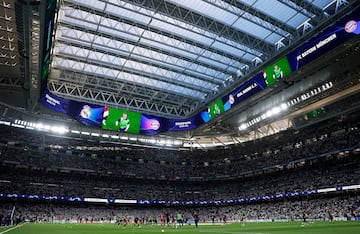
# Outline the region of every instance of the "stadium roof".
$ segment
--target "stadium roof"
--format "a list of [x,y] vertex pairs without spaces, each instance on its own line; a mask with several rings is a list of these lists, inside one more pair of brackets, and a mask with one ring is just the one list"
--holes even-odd
[[24,69],[23,64],[23,54],[21,54],[24,48],[19,48],[20,43],[17,41],[23,41],[22,35],[18,33],[16,22],[15,6],[14,1],[3,1],[0,5],[0,67],[1,71],[0,76],[0,83],[10,86],[15,85],[19,85],[24,77],[22,69]]
[[224,93],[230,88],[243,82],[248,74],[270,60],[277,54],[302,39],[320,24],[331,19],[338,9],[352,1],[336,0],[281,0],[277,1],[253,0],[167,0],[133,0],[129,1],[113,0],[61,0],[58,7],[51,73],[48,86],[50,90],[61,96],[76,100],[123,108],[160,116],[179,118],[190,116]]
[[[172,119],[180,119],[198,114],[217,98],[229,93],[277,60],[305,43],[329,26],[359,8],[359,2],[354,0],[285,0],[273,1],[259,0],[255,1],[227,0],[180,1],[141,0],[124,1],[116,0],[60,0],[57,5],[48,88],[58,96],[88,103],[106,105]],[[139,145],[158,143],[162,148],[169,142],[182,142],[180,146],[203,148],[233,144],[266,136],[290,127],[297,128],[320,120],[292,124],[308,112],[334,103],[359,91],[359,71],[358,59],[360,44],[359,37],[345,43],[278,83],[255,95],[218,117],[205,123],[193,130],[163,132],[156,137],[141,135],[119,136],[117,132],[110,133],[96,128],[88,128],[71,118],[52,111],[39,103],[44,65],[42,58],[44,51],[43,45],[50,40],[44,40],[45,31],[44,20],[46,13],[46,3],[53,3],[57,0],[39,1],[27,0],[23,1],[5,0],[0,5],[0,120],[33,123],[49,122],[49,126],[62,123],[76,134],[93,137],[102,136],[104,140],[113,139]],[[312,98],[277,115],[258,122],[258,118],[268,111],[325,82],[334,82],[336,87]],[[332,112],[330,107],[326,116],[344,113],[355,106],[352,100],[343,112]],[[250,126],[245,130],[239,129],[245,124]]]

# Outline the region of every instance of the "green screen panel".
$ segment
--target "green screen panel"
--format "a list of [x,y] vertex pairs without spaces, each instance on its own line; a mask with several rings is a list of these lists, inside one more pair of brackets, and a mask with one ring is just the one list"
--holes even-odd
[[265,69],[264,74],[266,81],[267,87],[268,87],[281,80],[292,72],[288,61],[287,57],[284,57],[282,58],[270,66]]
[[224,112],[224,110],[223,101],[221,99],[217,99],[215,102],[211,103],[208,110],[210,114],[210,118],[212,119],[218,116]]
[[104,111],[104,118],[102,126],[103,129],[112,130],[121,132],[125,132],[138,134],[140,129],[141,114],[136,112],[128,111],[120,109],[114,108],[108,108],[108,112]]

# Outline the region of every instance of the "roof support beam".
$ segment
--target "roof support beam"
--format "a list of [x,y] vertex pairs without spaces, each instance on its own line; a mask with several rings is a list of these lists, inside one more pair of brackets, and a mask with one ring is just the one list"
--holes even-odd
[[[234,6],[239,9],[246,12],[248,14],[255,16],[264,21],[264,25],[266,21],[267,22],[276,27],[284,31],[293,36],[296,35],[296,29],[289,26],[284,23],[280,22],[279,20],[275,18],[265,14],[239,1],[235,0],[223,0],[227,3]],[[215,0],[210,0],[213,1]],[[287,35],[282,35],[285,36]]]
[[[138,44],[129,43],[126,41],[121,40],[117,40],[120,38],[107,37],[101,33],[75,26],[65,25],[60,23],[67,28],[62,30],[67,31],[65,30],[70,29],[78,30],[79,32],[90,33],[97,36],[107,38],[111,40],[115,40],[121,43],[126,43],[127,45],[139,47],[149,50],[155,50],[152,48]],[[62,37],[58,37],[57,42],[65,43],[69,45],[78,46],[85,44],[88,44],[88,41],[84,41],[82,34],[77,35],[77,33],[72,32],[71,35],[63,35]],[[210,75],[205,76],[197,76],[192,73],[187,75],[206,82],[220,85],[223,81],[222,79],[215,76],[216,75],[215,72],[221,73],[220,71],[216,71],[211,68],[205,67],[209,72],[207,73],[214,73]],[[118,49],[119,53],[115,53],[113,47],[110,52],[110,50],[101,49],[97,47],[93,46],[94,47],[86,46],[81,46],[95,51],[97,50],[105,54],[111,54],[115,56],[119,56],[125,59],[135,59],[127,56],[124,57],[120,51],[122,49]],[[162,51],[158,51],[159,53],[163,53],[163,56],[167,56],[168,59],[172,58],[175,59],[182,59],[187,62],[190,62],[190,60],[186,58],[167,52]],[[138,62],[140,62],[149,64],[155,66],[161,66],[155,61],[159,58],[153,58],[154,62],[150,63],[149,61],[142,60]],[[167,68],[165,69],[172,70],[177,73],[178,71],[172,68],[165,67]],[[201,63],[194,63],[200,65],[198,66],[203,66]],[[72,42],[75,40],[80,43]],[[230,75],[229,73],[225,75]],[[63,33],[66,34],[66,32]]]
[[[151,75],[145,74],[140,72],[139,75],[149,76],[147,77],[152,78],[159,80],[165,81],[172,84],[184,87],[195,90],[200,92],[207,93],[211,92],[211,89],[204,88],[204,87],[193,84],[190,85],[184,82],[177,82],[177,81],[173,79],[169,80],[165,78],[167,77],[158,76],[154,74],[149,74]],[[91,48],[87,46],[81,46],[66,42],[60,41],[56,41],[59,43],[61,42],[62,44],[74,47],[80,49],[84,48],[86,49],[91,50]],[[127,58],[117,54],[115,54],[111,52],[98,49],[92,49],[92,51],[94,51],[102,53],[107,53],[114,56],[118,57],[122,57],[125,59]],[[138,73],[136,71],[126,67],[123,67],[122,71],[130,71],[136,73]],[[134,59],[131,61],[134,61],[147,64],[146,62],[137,60],[138,59]],[[67,55],[63,53],[54,56],[58,56]],[[165,69],[167,69],[166,68],[159,66],[160,68]],[[220,83],[219,81],[218,85],[222,84],[222,82]],[[206,82],[207,80],[200,79]],[[173,72],[178,72],[175,70],[173,70]],[[118,67],[114,67],[115,70]],[[69,56],[70,58],[73,56]],[[173,69],[169,69],[170,71]],[[78,60],[81,61],[81,59]],[[151,65],[153,64],[148,64]]]
[[[190,99],[182,94],[178,94],[170,93],[165,90],[157,89],[152,88],[145,85],[136,85],[136,84],[124,81],[120,82],[119,81],[97,76],[91,75],[84,73],[79,73],[74,71],[68,70],[59,71],[59,77],[51,79],[57,82],[73,84],[89,88],[95,88],[100,89],[105,91],[117,93],[127,97],[145,99],[151,97],[153,102],[158,102],[159,106],[162,102],[176,106],[190,108],[195,100]],[[183,100],[182,106],[178,100]],[[57,74],[58,69],[54,68]]]
[[172,105],[159,105],[155,103],[151,103],[147,101],[134,98],[128,98],[121,95],[115,93],[97,90],[92,89],[72,84],[64,83],[58,83],[50,80],[49,85],[49,89],[56,94],[60,96],[83,102],[84,101],[88,101],[95,104],[102,105],[108,105],[109,103],[114,107],[130,109],[136,111],[143,112],[144,110],[148,113],[157,114],[162,113],[163,116],[172,118],[181,116],[185,117],[189,111],[194,111],[192,110],[187,110],[183,108],[179,108]]
[[[239,62],[243,64],[249,64],[249,61],[244,59],[214,48],[209,48],[207,45],[179,36],[174,33],[158,30],[160,29],[147,25],[146,25],[115,16],[108,13],[103,12],[87,7],[83,5],[77,5],[72,3],[67,0],[64,0],[64,5],[72,8],[81,10],[85,12],[89,12],[93,14],[113,20],[130,25],[134,26],[134,27],[149,31],[155,33],[159,35],[165,36],[192,46],[200,48],[206,51],[209,51],[213,53],[218,54],[231,59]],[[251,53],[251,50],[246,52]],[[253,54],[256,55],[258,54]]]
[[274,53],[275,47],[269,44],[264,41],[239,31],[229,26],[216,21],[192,11],[190,9],[186,9],[165,1],[163,0],[151,0],[147,1],[139,0],[127,0],[126,2],[149,9],[155,12],[160,12],[166,15],[205,29],[214,33],[230,39],[245,45],[250,48],[260,51],[267,57]]

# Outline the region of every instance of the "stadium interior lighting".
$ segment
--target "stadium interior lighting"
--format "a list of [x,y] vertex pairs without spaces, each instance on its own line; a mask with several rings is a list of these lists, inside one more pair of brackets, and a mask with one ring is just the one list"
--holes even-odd
[[111,138],[114,139],[119,139],[120,137],[116,135],[111,135]]
[[[247,122],[245,125],[249,127],[255,124],[260,122],[260,121],[273,116],[282,112],[288,110],[288,108],[308,99],[321,93],[322,92],[327,90],[333,88],[333,84],[332,82],[328,82],[324,84],[313,89],[308,92],[302,94],[285,103],[282,103],[278,106],[276,106],[257,117],[254,118]],[[242,127],[242,129],[240,124],[239,130],[244,130],[247,128]]]
[[49,131],[53,132],[57,134],[63,134],[69,132],[68,128],[64,127],[65,126],[51,125],[41,123],[37,123],[16,119],[12,125],[12,126],[17,127],[23,126],[20,128],[24,128],[32,130],[37,130],[44,131],[48,132]]
[[54,126],[50,128],[51,131],[58,134],[64,134],[68,132],[69,130],[66,128],[62,126]]
[[273,109],[271,110],[274,115],[279,114],[280,113],[282,109],[279,107],[273,107],[275,108],[271,108]]
[[13,127],[24,128],[25,128],[25,126],[18,124],[12,124]]
[[90,134],[90,132],[84,131],[81,132],[82,135],[86,135],[89,136]]
[[109,138],[109,135],[107,134],[102,134],[101,136],[105,138]]
[[45,126],[41,123],[37,123],[35,126],[36,129],[43,129],[44,127]]
[[271,117],[273,115],[273,111],[272,110],[268,110],[265,114],[266,118]]
[[165,145],[166,143],[166,141],[164,140],[159,140],[157,143],[160,145]]
[[75,130],[71,130],[70,132],[76,134],[80,134],[80,131]]
[[101,135],[98,133],[91,133],[91,136],[94,136],[99,137]]
[[0,124],[8,126],[12,125],[11,124],[11,122],[7,121],[1,121],[0,119]]
[[288,109],[288,105],[286,103],[282,103],[280,106],[281,110],[287,110]]
[[239,130],[245,130],[247,127],[248,126],[244,123],[240,125]]

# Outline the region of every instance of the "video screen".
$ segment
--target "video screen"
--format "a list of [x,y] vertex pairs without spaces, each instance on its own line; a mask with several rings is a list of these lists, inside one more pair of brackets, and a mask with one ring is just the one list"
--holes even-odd
[[112,130],[116,131],[121,132],[133,133],[138,134],[140,130],[141,114],[136,112],[129,111],[121,109],[114,108],[108,107],[104,107],[104,110],[102,118],[102,129]]
[[167,123],[168,123],[167,131],[180,131],[191,130],[195,129],[199,126],[204,123],[204,120],[198,115],[196,115],[189,118],[183,119],[168,119]]
[[162,124],[164,121],[163,119],[158,117],[142,114],[141,116],[140,129],[140,133],[151,135],[156,134],[160,132],[164,131]]
[[94,126],[101,127],[102,123],[102,119],[104,108],[105,107],[85,103],[81,103],[76,101],[70,101],[68,110],[67,114],[71,116],[78,120],[82,123],[88,126]]
[[222,98],[224,108],[224,112],[230,110],[233,106],[238,104],[243,101],[262,90],[266,88],[267,86],[263,77],[263,73],[259,73],[251,79],[245,82],[237,88],[235,89],[230,93]]
[[69,100],[64,98],[59,97],[52,93],[47,89],[45,89],[45,90],[40,99],[40,100],[44,105],[53,110],[63,113],[68,113],[69,104]]
[[270,66],[266,68],[263,72],[263,76],[268,87],[279,81],[283,80],[284,78],[292,72],[288,61],[287,57],[283,57]]
[[207,122],[223,113],[224,113],[224,107],[223,102],[221,99],[217,99],[216,101],[210,104],[207,110],[200,113],[201,116],[204,122]]

